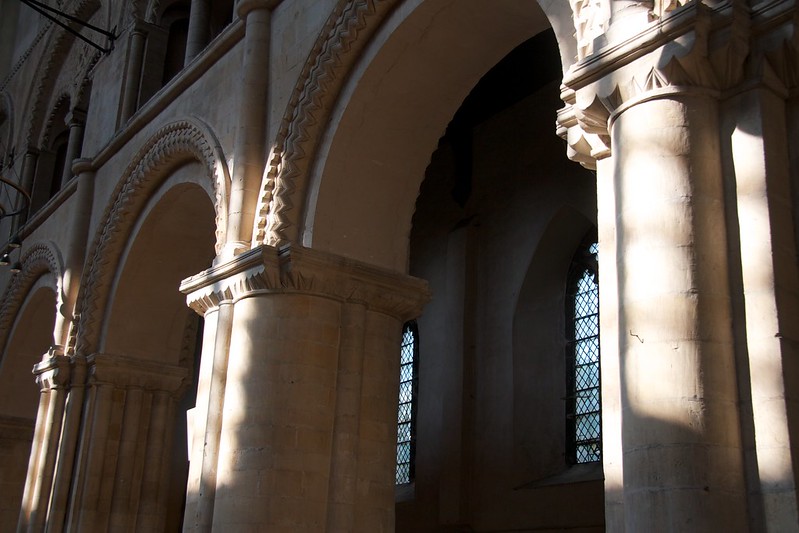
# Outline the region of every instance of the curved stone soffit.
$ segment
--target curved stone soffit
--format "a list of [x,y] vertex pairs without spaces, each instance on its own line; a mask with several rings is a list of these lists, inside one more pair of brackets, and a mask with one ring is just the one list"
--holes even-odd
[[96,346],[100,323],[111,288],[111,282],[117,270],[122,251],[138,218],[150,196],[179,165],[194,160],[205,165],[207,178],[212,181],[215,191],[216,233],[216,253],[220,251],[225,239],[224,229],[227,217],[227,202],[230,184],[230,176],[220,144],[208,126],[198,119],[194,118],[172,122],[162,127],[135,155],[112,194],[112,200],[106,208],[97,234],[88,255],[81,282],[81,288],[76,307],[79,320],[75,353],[88,356]]
[[350,70],[373,34],[400,0],[342,0],[337,3],[310,53],[289,100],[263,179],[256,215],[253,243],[274,245],[298,239],[309,178],[308,174],[328,118]]
[[63,301],[62,289],[63,269],[63,264],[61,256],[54,243],[47,241],[35,243],[24,252],[20,260],[22,267],[21,271],[14,275],[3,294],[0,308],[0,354],[4,354],[10,337],[13,325],[26,297],[37,280],[48,273],[52,274],[52,282],[50,286],[56,294],[57,307],[54,312],[60,307]]
[[[53,98],[58,99],[62,97],[64,91],[56,91],[56,87],[67,85],[65,78],[79,81],[71,85],[77,89],[68,91],[74,97],[79,96],[86,83],[86,77],[100,57],[100,53],[84,43],[78,45],[74,36],[62,28],[54,26],[43,47],[45,51],[36,70],[37,75],[33,85],[32,98],[28,107],[29,111],[28,128],[24,138],[28,147],[32,146],[34,141],[44,142],[43,138],[52,122],[52,115],[44,119],[45,113],[54,111],[55,107],[47,107]],[[99,0],[81,0],[73,11],[74,16],[87,20],[101,7]],[[78,49],[74,55],[78,62],[70,61],[70,53],[74,48]],[[54,75],[53,69],[57,69],[58,75]]]

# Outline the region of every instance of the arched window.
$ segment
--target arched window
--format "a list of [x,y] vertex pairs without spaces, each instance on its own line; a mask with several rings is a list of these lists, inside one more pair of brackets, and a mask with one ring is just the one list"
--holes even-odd
[[597,273],[597,243],[593,237],[584,241],[572,260],[568,279],[566,299],[566,335],[567,339],[566,360],[566,457],[570,465],[600,461],[601,457],[600,351],[599,346],[599,297]]
[[414,468],[416,433],[416,416],[418,369],[418,355],[419,351],[417,326],[415,320],[404,324],[401,347],[400,378],[398,413],[398,428],[396,474],[396,485],[411,483],[414,477]]
[[186,2],[175,2],[166,9],[160,22],[168,31],[167,36],[163,70],[161,80],[161,86],[165,85],[183,69],[187,43],[190,11],[190,4]]

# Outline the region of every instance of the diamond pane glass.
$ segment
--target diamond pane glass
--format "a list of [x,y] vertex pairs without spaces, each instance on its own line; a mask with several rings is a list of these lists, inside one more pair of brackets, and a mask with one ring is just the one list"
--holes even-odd
[[571,269],[567,302],[567,336],[569,340],[567,356],[567,382],[568,392],[566,404],[567,455],[571,463],[583,463],[601,460],[601,420],[599,326],[599,293],[597,284],[596,267],[597,243],[592,243],[576,253]]
[[415,429],[416,377],[418,346],[415,326],[412,322],[404,326],[400,356],[400,387],[399,385],[396,467],[396,484],[405,484],[411,481],[413,474],[413,464],[415,441]]

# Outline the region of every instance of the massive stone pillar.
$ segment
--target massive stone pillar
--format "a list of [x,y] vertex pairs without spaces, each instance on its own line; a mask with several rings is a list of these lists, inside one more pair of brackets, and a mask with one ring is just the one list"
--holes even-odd
[[[203,513],[187,509],[186,528],[195,531],[224,530],[317,531],[392,531],[394,526],[394,481],[400,332],[404,321],[417,315],[428,295],[424,282],[333,255],[299,247],[260,247],[183,282],[191,306],[216,323],[217,338],[213,348],[229,353],[212,355],[213,364],[203,364],[201,382],[197,406],[205,420],[195,420],[195,444],[202,433],[206,441],[219,444],[216,452],[194,446],[191,461],[203,461],[202,472],[215,472],[212,521],[190,522]],[[208,490],[192,478],[189,490]]]
[[[596,44],[605,46],[574,65],[565,76],[563,96],[568,106],[558,117],[573,159],[597,169],[599,215],[603,422],[603,461],[606,472],[607,528],[612,531],[745,531],[750,527],[740,418],[736,346],[734,337],[726,207],[719,118],[721,88],[737,81],[742,57],[716,53],[726,61],[719,77],[708,59],[710,20],[733,27],[712,45],[738,53],[741,9],[716,12],[694,2],[660,22],[650,22],[651,16],[671,13],[681,2],[614,2],[609,30]],[[643,7],[656,8],[654,12],[642,12]],[[679,37],[680,47],[669,45]]]
[[656,530],[659,526],[674,531],[744,531],[747,526],[731,316],[723,194],[716,101],[707,95],[682,91],[632,105],[618,115],[612,127],[615,185],[619,223],[617,230],[620,252],[616,257],[619,273],[619,302],[624,471],[624,499],[628,531]]

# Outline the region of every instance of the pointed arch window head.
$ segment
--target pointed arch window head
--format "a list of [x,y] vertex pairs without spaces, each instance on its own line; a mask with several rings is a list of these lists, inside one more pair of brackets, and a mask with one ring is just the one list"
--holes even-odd
[[396,485],[407,484],[414,480],[415,466],[416,420],[416,412],[418,393],[418,355],[419,347],[417,326],[415,320],[404,324],[400,352],[400,377],[397,424]]
[[597,240],[593,237],[584,240],[574,257],[570,268],[566,298],[566,385],[567,389],[566,406],[566,459],[571,465],[601,461],[601,417],[600,374],[598,266],[597,259],[598,251]]

